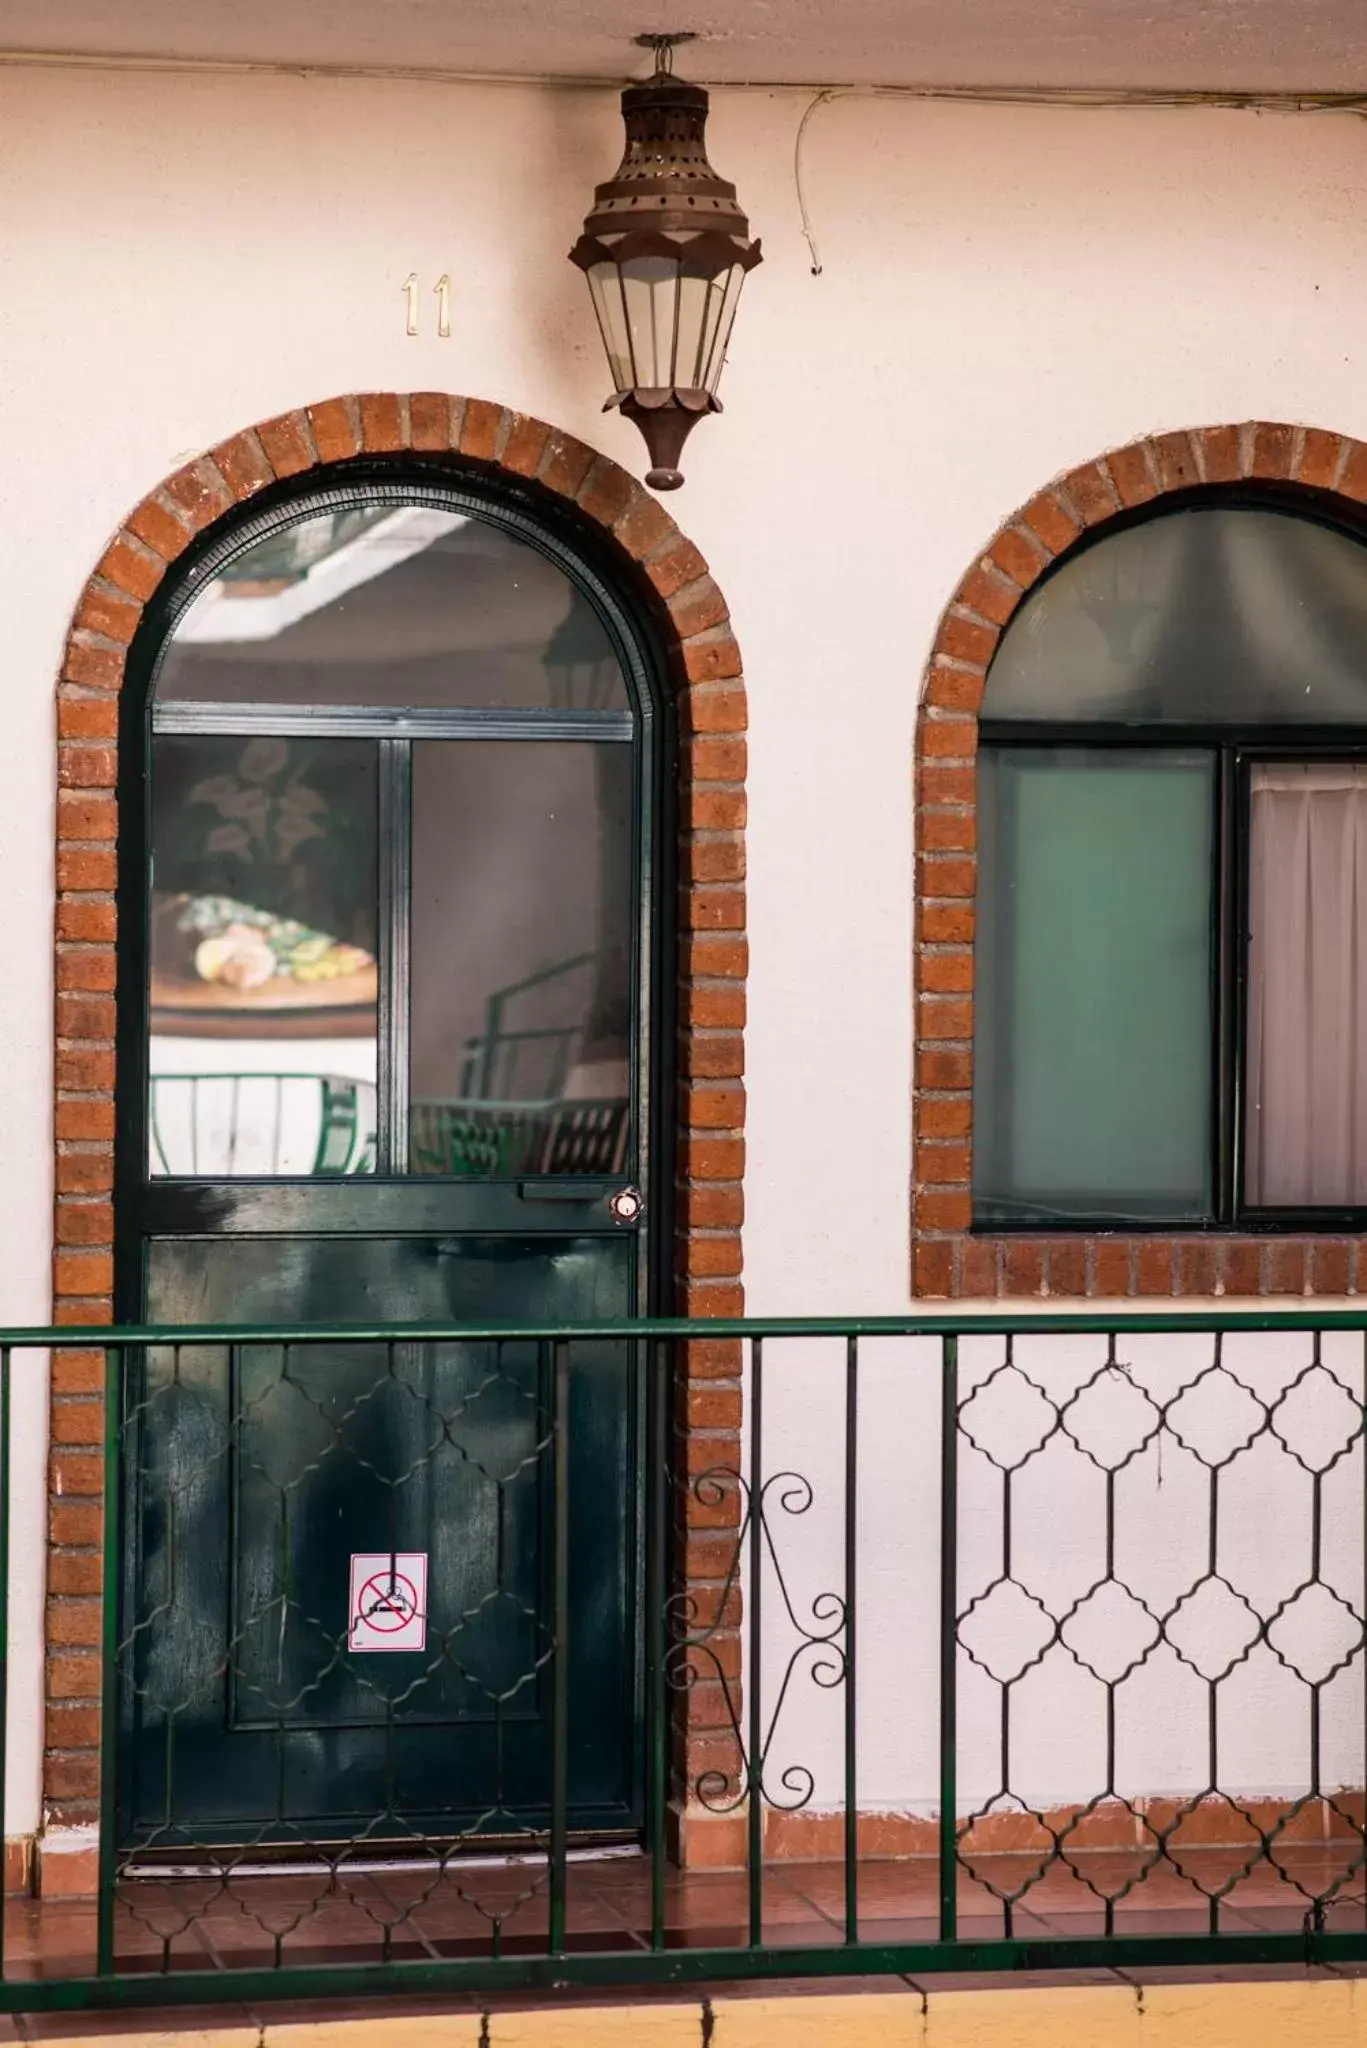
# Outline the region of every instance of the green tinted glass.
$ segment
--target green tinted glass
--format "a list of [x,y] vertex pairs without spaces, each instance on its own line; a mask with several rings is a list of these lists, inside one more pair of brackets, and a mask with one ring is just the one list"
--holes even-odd
[[1213,759],[1195,751],[1105,753],[1083,749],[986,749],[981,755],[979,928],[974,1101],[975,1212],[978,1222],[1194,1220],[1209,1214],[1211,1204]]

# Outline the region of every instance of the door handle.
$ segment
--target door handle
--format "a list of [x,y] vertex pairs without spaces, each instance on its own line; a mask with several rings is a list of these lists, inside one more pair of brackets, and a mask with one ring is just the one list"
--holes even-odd
[[633,1224],[640,1220],[644,1210],[644,1199],[639,1189],[630,1185],[618,1189],[610,1198],[608,1204],[609,1212],[616,1223],[625,1226]]

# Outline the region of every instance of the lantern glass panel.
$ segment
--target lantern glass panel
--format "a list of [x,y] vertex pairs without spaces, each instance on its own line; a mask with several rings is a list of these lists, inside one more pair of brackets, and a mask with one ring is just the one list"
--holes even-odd
[[662,256],[646,256],[633,259],[622,266],[623,285],[627,309],[634,386],[638,389],[670,389],[675,383],[674,364],[680,269],[678,259]]
[[709,291],[707,325],[701,359],[702,369],[699,384],[710,393],[715,394],[725,361],[745,274],[744,266],[736,264],[713,278]]
[[633,383],[630,340],[620,274],[617,265],[608,261],[592,265],[587,274],[592,300],[616,389],[622,391],[630,389]]

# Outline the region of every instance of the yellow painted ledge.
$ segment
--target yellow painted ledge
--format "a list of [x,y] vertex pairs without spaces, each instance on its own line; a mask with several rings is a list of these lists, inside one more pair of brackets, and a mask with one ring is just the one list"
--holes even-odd
[[[715,1998],[708,2027],[699,2003],[552,2005],[515,2013],[403,2016],[383,2013],[325,2021],[271,2020],[262,2031],[237,2025],[119,2031],[119,2048],[638,2048],[769,2048],[1312,2048],[1363,2048],[1367,2037],[1367,1980],[1303,1979],[1236,1983],[1190,1982],[1133,1989],[1123,1985],[1060,1987],[1037,1983],[999,1989],[930,1991],[927,2004],[912,1990],[835,1996],[796,1993],[780,1997]],[[43,2048],[92,2048],[91,2033],[43,2037]]]

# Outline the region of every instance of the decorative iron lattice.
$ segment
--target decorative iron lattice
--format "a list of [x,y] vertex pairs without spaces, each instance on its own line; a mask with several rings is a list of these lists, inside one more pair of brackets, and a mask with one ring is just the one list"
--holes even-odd
[[[1284,1311],[1257,1317],[916,1318],[870,1322],[612,1323],[591,1327],[242,1327],[100,1333],[108,1373],[98,1895],[86,1906],[10,1901],[0,1984],[3,2009],[420,1989],[475,1989],[973,1969],[1367,1961],[1364,1392],[1367,1315]],[[739,1457],[698,1459],[675,1384],[702,1336],[733,1347],[746,1407]],[[0,1528],[10,1540],[11,1389],[45,1348],[92,1349],[89,1331],[0,1332]]]

